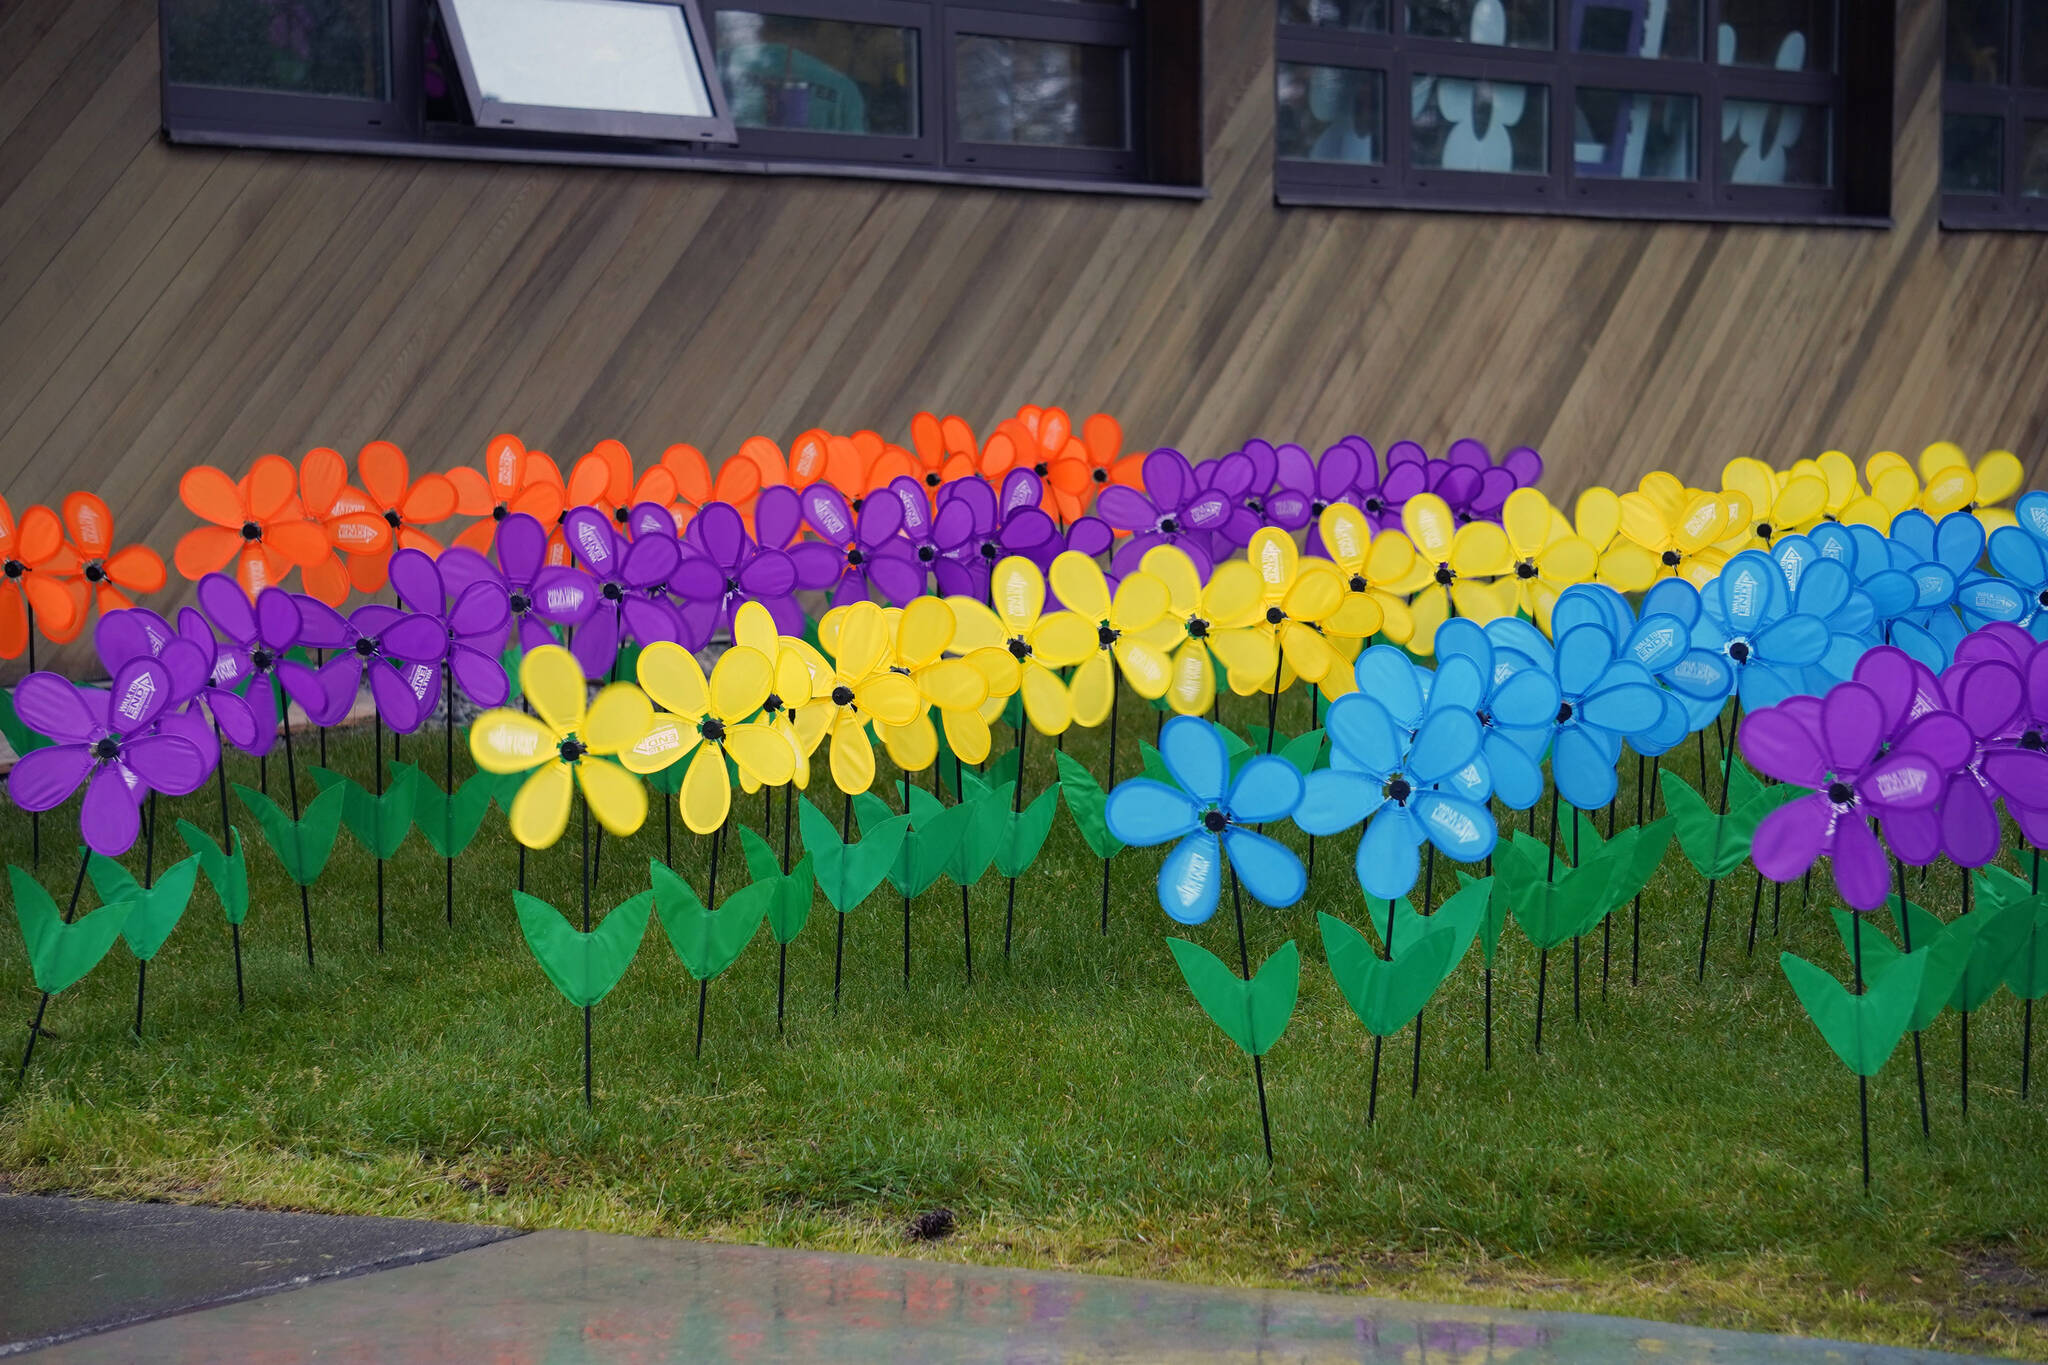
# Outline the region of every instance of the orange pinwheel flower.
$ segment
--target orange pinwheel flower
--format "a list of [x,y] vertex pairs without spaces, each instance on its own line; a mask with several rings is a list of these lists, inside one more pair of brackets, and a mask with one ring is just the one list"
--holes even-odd
[[916,476],[926,489],[928,496],[935,499],[940,485],[976,472],[978,467],[978,445],[972,428],[957,415],[949,415],[941,419],[929,412],[921,412],[912,417],[911,437],[917,460]]
[[849,437],[860,462],[861,471],[858,489],[846,490],[857,502],[859,496],[881,489],[897,477],[906,476],[915,477],[919,468],[917,460],[905,448],[886,441],[878,432],[864,429]]
[[30,643],[30,621],[54,642],[63,643],[76,638],[85,620],[80,598],[65,588],[60,576],[77,571],[78,559],[64,541],[64,527],[53,510],[39,504],[25,509],[18,525],[4,498],[0,498],[0,658],[12,659],[20,656]]
[[348,484],[347,463],[336,450],[315,447],[302,459],[300,470],[301,503],[310,521],[320,527],[330,549],[318,564],[302,568],[302,579],[307,593],[331,606],[340,607],[360,576],[381,586],[392,545],[393,529],[362,491]]
[[166,565],[155,551],[139,544],[115,548],[112,515],[105,502],[95,494],[81,491],[69,494],[62,502],[62,519],[70,535],[70,545],[80,561],[76,576],[67,580],[82,617],[88,604],[96,604],[101,614],[134,606],[130,593],[145,594],[160,591],[167,581]]
[[461,465],[445,475],[457,492],[456,513],[480,519],[456,536],[455,543],[486,555],[493,547],[497,524],[512,513],[525,512],[551,529],[560,521],[565,505],[565,492],[559,472],[542,452],[528,452],[518,437],[505,433],[491,439],[483,460],[483,470]]
[[654,502],[670,508],[679,500],[675,472],[659,462],[635,478],[632,456],[621,442],[608,437],[579,459],[572,468],[566,488],[566,507],[591,506],[609,513],[620,533],[625,533],[631,507],[639,502]]
[[456,487],[442,474],[428,473],[413,479],[406,456],[394,443],[378,440],[366,444],[358,454],[357,467],[363,491],[367,494],[370,510],[381,515],[393,533],[393,542],[381,553],[372,552],[349,557],[350,578],[358,589],[371,594],[386,586],[390,551],[399,548],[414,548],[436,557],[442,550],[440,541],[418,528],[445,521],[456,512]]
[[240,483],[214,466],[197,466],[180,477],[179,496],[186,507],[209,524],[186,533],[175,548],[173,562],[181,575],[194,580],[236,563],[236,577],[252,598],[265,587],[277,586],[293,567],[315,567],[330,553],[326,534],[319,525],[306,519],[297,492],[297,472],[289,461],[273,453],[260,456]]
[[[686,527],[705,506],[714,501],[729,503],[746,516],[764,483],[763,464],[743,454],[724,461],[714,478],[703,454],[694,446],[684,443],[669,446],[661,458],[661,465],[673,474],[678,492],[675,515],[678,531]],[[774,451],[775,462],[780,463],[780,451]],[[749,445],[764,439],[750,438]]]
[[822,480],[851,500],[857,498],[865,491],[863,462],[858,448],[850,438],[833,435],[820,429],[812,429],[799,435],[792,444],[788,462],[789,484],[800,490]]

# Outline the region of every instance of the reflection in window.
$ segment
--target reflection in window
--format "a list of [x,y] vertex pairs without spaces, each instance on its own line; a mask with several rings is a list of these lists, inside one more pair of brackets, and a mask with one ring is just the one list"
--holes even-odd
[[1476,45],[1545,48],[1552,47],[1552,0],[1404,0],[1406,32],[1415,36],[1468,42]]
[[1416,168],[1497,173],[1541,174],[1547,171],[1548,87],[1520,83],[1418,74],[1412,78],[1411,99],[1410,160]]
[[1385,33],[1387,27],[1387,0],[1279,0],[1279,19],[1281,23]]
[[736,125],[816,132],[917,136],[917,31],[898,27],[737,11],[716,13],[716,43],[720,73]]
[[387,97],[387,16],[385,0],[164,0],[161,10],[167,44],[167,75],[172,82],[205,86],[383,100]]
[[1794,70],[1828,71],[1832,69],[1834,0],[1723,0],[1717,35],[1716,57],[1720,64]]
[[1943,118],[1941,187],[1946,192],[1996,194],[2002,191],[2003,148],[2002,144],[2003,118],[1996,116],[1948,114]]
[[1126,147],[1123,55],[1120,50],[1101,46],[979,35],[961,35],[955,47],[957,111],[960,138],[974,142],[1119,149]]
[[1639,0],[1580,0],[1569,7],[1575,29],[1570,36],[1573,50],[1588,53],[1697,61],[1700,55],[1700,0],[1670,0],[1663,4],[1646,4]]
[[2023,140],[2021,144],[2020,191],[2023,198],[2048,197],[2048,121],[2025,120],[2023,124]]
[[2004,82],[2006,40],[2008,31],[2008,12],[2004,0],[1947,0],[1944,75],[1951,82],[1997,85]]
[[1829,110],[1826,106],[1732,99],[1723,102],[1721,163],[1728,183],[1741,185],[1827,187],[1831,176]]
[[1281,61],[1277,74],[1278,155],[1285,159],[1376,165],[1384,161],[1384,75],[1375,71]]
[[1574,169],[1578,175],[1592,178],[1685,181],[1697,179],[1697,143],[1698,99],[1694,95],[1610,90],[1583,87],[1576,91],[1574,118]]

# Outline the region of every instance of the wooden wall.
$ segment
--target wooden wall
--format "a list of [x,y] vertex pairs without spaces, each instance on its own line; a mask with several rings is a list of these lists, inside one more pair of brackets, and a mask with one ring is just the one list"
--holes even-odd
[[90,486],[108,495],[124,533],[168,549],[192,522],[174,498],[178,472],[200,460],[240,469],[257,453],[393,438],[423,467],[471,461],[501,428],[566,458],[611,435],[648,456],[683,438],[718,456],[752,433],[869,426],[900,435],[919,407],[959,411],[981,425],[1029,400],[1118,413],[1132,442],[1216,454],[1255,434],[1322,444],[1349,432],[1440,446],[1457,435],[1542,449],[1558,493],[1664,466],[1704,481],[1737,453],[1781,461],[1827,448],[1916,450],[1935,438],[2016,449],[2040,480],[2048,407],[2048,237],[1938,230],[1939,0],[1900,0],[1893,229],[1824,230],[1276,208],[1272,195],[1273,23],[1263,0],[1207,0],[1207,202],[840,181],[526,167],[173,148],[158,133],[158,54],[153,0],[8,0],[0,6],[0,491],[20,505]]

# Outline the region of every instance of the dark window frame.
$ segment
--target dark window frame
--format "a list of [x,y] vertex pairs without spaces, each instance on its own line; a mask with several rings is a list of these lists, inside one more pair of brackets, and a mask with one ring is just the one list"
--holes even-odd
[[1947,79],[1947,0],[1943,4],[1942,128],[1945,136],[1949,116],[1989,115],[2001,119],[2000,191],[1995,194],[1967,193],[1940,188],[1940,222],[1943,229],[2048,231],[2048,196],[2027,197],[2020,193],[2025,123],[2030,120],[2048,122],[2048,90],[2021,86],[2017,81],[2024,39],[2022,0],[2008,0],[2005,48],[2005,78],[2002,84],[1957,82]]
[[[1404,0],[1388,0],[1386,33],[1280,23],[1276,51],[1279,62],[1380,71],[1384,82],[1382,162],[1372,167],[1276,157],[1276,197],[1280,203],[1716,221],[1811,222],[1874,226],[1889,224],[1890,203],[1892,7],[1837,0],[1832,59],[1825,70],[1784,71],[1711,62],[1723,0],[1702,0],[1702,58],[1689,60],[1572,51],[1571,0],[1552,0],[1552,48],[1518,48],[1418,37],[1401,32]],[[1548,89],[1547,170],[1536,175],[1414,169],[1409,163],[1411,77],[1418,72],[1519,82]],[[1696,180],[1629,180],[1581,174],[1575,170],[1573,136],[1576,93],[1580,88],[1691,95],[1696,99]],[[1721,112],[1725,101],[1746,99],[1825,105],[1828,111],[1828,152],[1832,183],[1828,188],[1722,184]],[[1884,128],[1882,144],[1857,130]]]
[[[433,9],[432,0],[385,0],[389,43],[385,100],[183,86],[170,81],[169,24],[159,21],[163,129],[172,142],[477,160],[695,169],[745,173],[812,175],[1193,198],[1204,197],[1200,6],[1184,0],[1135,0],[1123,6],[1040,0],[693,0],[692,32],[704,34],[715,101],[726,109],[716,52],[716,14],[728,9],[913,27],[919,38],[919,132],[915,137],[736,128],[736,146],[654,140],[623,126],[612,136],[440,123],[425,118],[423,48]],[[1123,49],[1126,145],[1122,150],[970,143],[957,137],[951,41],[957,32],[1102,44]],[[448,72],[468,96],[474,88],[451,51]]]

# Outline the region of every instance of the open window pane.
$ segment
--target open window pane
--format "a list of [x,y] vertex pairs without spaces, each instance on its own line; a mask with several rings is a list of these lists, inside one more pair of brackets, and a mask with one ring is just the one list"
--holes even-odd
[[386,0],[163,0],[161,12],[167,47],[166,75],[173,84],[384,100],[388,98],[388,41]]
[[2003,84],[2005,77],[2005,54],[2008,32],[2008,13],[2006,0],[1945,0],[1946,19],[1944,73],[1946,80],[1959,83],[1992,85]]
[[1127,147],[1124,52],[1105,46],[964,33],[955,39],[956,110],[960,139],[971,142],[1108,149]]
[[2003,119],[1997,116],[1948,114],[1943,117],[1941,187],[1946,193],[1997,194],[2002,191],[2003,149],[2002,145]]
[[1543,174],[1548,170],[1548,86],[1425,74],[1412,77],[1410,159],[1416,168],[1489,173]]
[[1667,0],[1663,3],[1649,3],[1644,0],[1577,0],[1569,6],[1570,22],[1575,26],[1569,37],[1574,50],[1587,53],[1697,61],[1700,55],[1701,0]]
[[1822,105],[1731,99],[1723,102],[1721,163],[1727,184],[1760,186],[1825,187],[1831,183],[1829,107]]
[[1722,64],[1792,71],[1831,71],[1834,45],[1834,0],[1722,0],[1716,43],[1716,59]]
[[1507,46],[1525,48],[1552,48],[1552,0],[1404,0],[1406,32],[1414,36],[1459,41],[1484,46]]
[[1284,159],[1375,165],[1384,162],[1384,73],[1377,71],[1281,61],[1277,73],[1278,155]]
[[1697,179],[1698,98],[1688,94],[1580,88],[1575,94],[1574,127],[1574,172],[1581,177],[1642,180],[1691,181]]
[[1279,0],[1279,18],[1281,23],[1368,32],[1386,32],[1388,0]]
[[[681,6],[635,0],[448,0],[480,99],[497,105],[700,119],[715,117],[709,92]],[[550,126],[546,120],[479,114],[477,121]]]
[[912,137],[918,135],[918,33],[909,28],[742,11],[719,11],[715,19],[719,72],[736,125],[799,131]]

